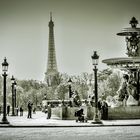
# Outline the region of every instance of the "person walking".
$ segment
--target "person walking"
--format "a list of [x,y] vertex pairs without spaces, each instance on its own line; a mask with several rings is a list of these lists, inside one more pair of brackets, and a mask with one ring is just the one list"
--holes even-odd
[[33,105],[29,100],[28,105],[28,114],[27,118],[32,118],[32,105]]
[[16,116],[18,116],[19,109],[18,106],[14,109],[16,109]]
[[99,117],[102,118],[102,100],[100,98],[98,101],[98,109]]
[[102,105],[102,110],[101,108],[102,112],[101,119],[106,120],[108,119],[108,105],[105,100],[104,102],[103,100]]
[[47,119],[50,119],[51,117],[51,104],[48,104],[47,111],[48,109],[47,114]]
[[20,116],[23,116],[23,110],[22,105],[19,110],[20,112]]
[[9,117],[10,109],[10,105],[8,105],[7,108],[7,114]]

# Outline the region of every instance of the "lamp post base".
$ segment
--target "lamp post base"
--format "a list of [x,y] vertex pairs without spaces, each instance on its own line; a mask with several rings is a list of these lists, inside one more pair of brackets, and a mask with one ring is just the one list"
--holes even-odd
[[0,124],[11,124],[9,122],[5,121],[4,122],[0,122]]
[[0,124],[10,124],[7,119],[2,119],[2,122],[1,120]]

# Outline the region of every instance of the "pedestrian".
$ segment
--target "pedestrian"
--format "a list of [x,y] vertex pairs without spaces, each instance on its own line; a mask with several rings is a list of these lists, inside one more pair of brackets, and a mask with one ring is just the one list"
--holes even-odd
[[33,105],[29,100],[28,105],[28,114],[27,118],[32,118],[32,105]]
[[101,115],[101,119],[106,120],[108,119],[108,105],[105,100],[104,102],[103,100],[102,104],[101,113],[102,111]]
[[8,105],[7,108],[7,114],[9,117],[10,109],[10,105]]
[[51,104],[48,104],[47,111],[47,119],[50,119],[51,117]]
[[20,112],[20,116],[23,116],[23,110],[22,105],[19,110]]
[[102,113],[102,100],[100,99],[99,98],[98,102],[97,106],[98,105],[99,116],[101,119]]
[[16,110],[16,116],[18,116],[19,109],[17,105]]
[[90,105],[93,107],[95,107],[95,102],[94,95],[92,96],[90,96]]

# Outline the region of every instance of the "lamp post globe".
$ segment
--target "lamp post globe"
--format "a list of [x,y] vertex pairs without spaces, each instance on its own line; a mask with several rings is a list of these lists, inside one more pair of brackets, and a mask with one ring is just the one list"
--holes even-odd
[[8,65],[7,60],[5,56],[4,61],[2,64],[2,70],[5,74],[8,70],[9,63]]
[[99,59],[99,56],[98,56],[96,51],[93,52],[95,53],[91,56],[94,68],[93,67],[94,75],[94,90],[95,94],[94,92],[95,96],[95,106],[94,115],[93,122],[91,123],[99,124],[103,123],[101,122],[98,114],[98,91],[97,76],[97,71],[98,71],[97,67]]
[[8,70],[9,63],[8,65],[7,60],[5,56],[4,61],[2,64],[2,68],[3,74],[2,73],[3,79],[3,115],[2,122],[0,122],[2,124],[9,124],[9,123],[6,116],[7,115],[6,112],[6,105],[7,107],[6,100],[6,81],[7,73],[6,73]]
[[15,79],[13,75],[12,74],[11,83],[14,84]]
[[100,56],[98,56],[96,51],[95,50],[92,56],[91,55],[92,60],[92,64],[95,66],[98,65],[99,57]]
[[70,86],[72,82],[71,78],[69,78],[68,83]]

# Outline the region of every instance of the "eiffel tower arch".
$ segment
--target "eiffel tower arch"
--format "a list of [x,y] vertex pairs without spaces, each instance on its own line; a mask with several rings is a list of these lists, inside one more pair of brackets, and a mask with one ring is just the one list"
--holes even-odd
[[47,65],[47,69],[45,73],[45,80],[49,87],[50,86],[55,86],[59,84],[58,77],[59,77],[59,73],[57,67],[56,54],[55,50],[54,35],[54,22],[52,20],[52,15],[50,12],[50,20],[48,25],[49,27],[49,35],[48,50],[48,56]]

